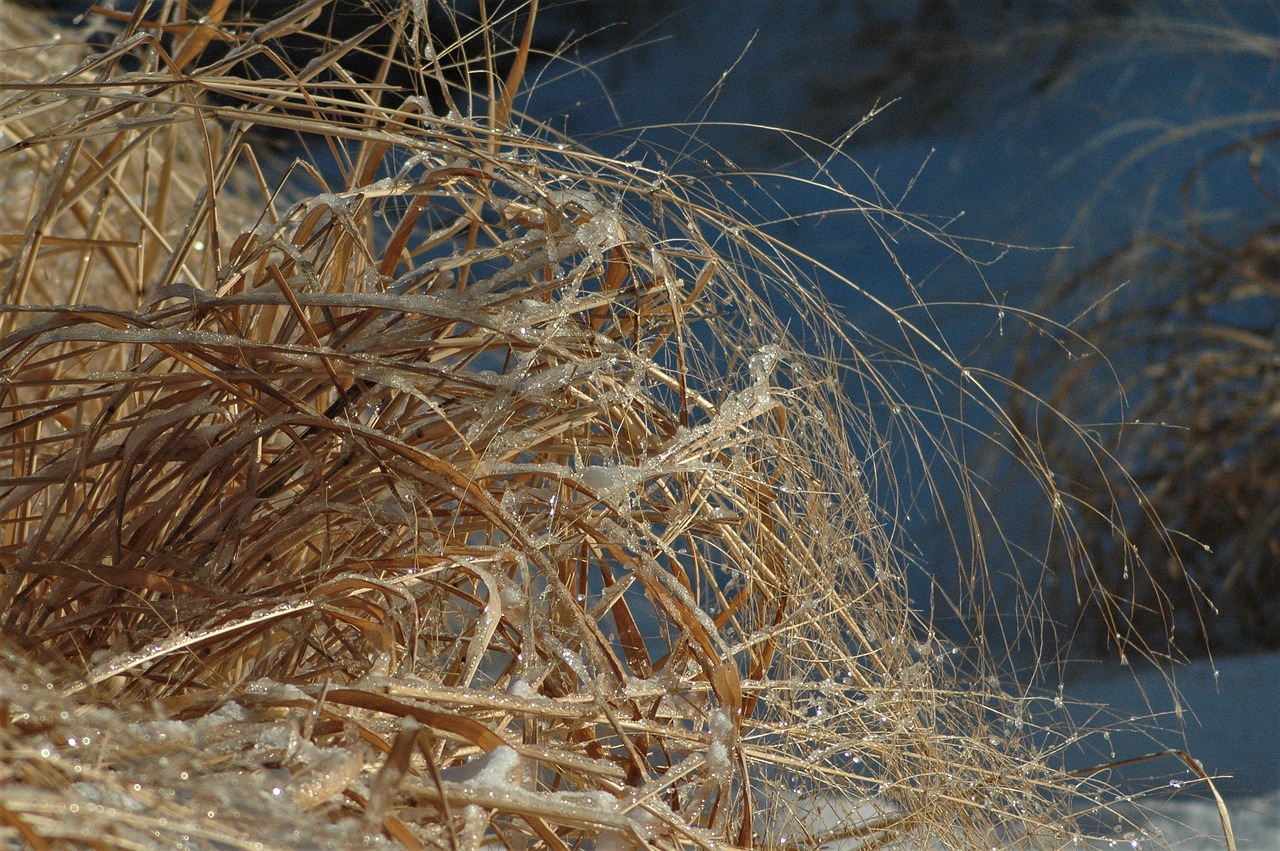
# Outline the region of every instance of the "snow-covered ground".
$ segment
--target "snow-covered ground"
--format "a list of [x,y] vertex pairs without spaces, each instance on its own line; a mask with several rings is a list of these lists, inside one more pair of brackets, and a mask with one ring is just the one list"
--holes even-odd
[[[1150,823],[1176,851],[1209,851],[1226,847],[1216,808],[1211,802],[1175,799],[1161,806],[1159,815]],[[1228,804],[1237,848],[1258,851],[1272,851],[1280,847],[1280,794],[1273,794],[1229,799]]]
[[[1173,670],[1179,700],[1175,700],[1163,673],[1153,670],[1138,672],[1117,666],[1081,665],[1066,687],[1067,698],[1100,707],[1103,715],[1121,720],[1146,719],[1152,726],[1148,736],[1115,732],[1103,744],[1119,761],[1167,749],[1184,750],[1200,762],[1226,800],[1239,848],[1280,849],[1280,654],[1262,654],[1197,662]],[[1170,778],[1164,781],[1182,788],[1168,790],[1167,799],[1156,806],[1162,816],[1154,823],[1179,851],[1224,848],[1216,805],[1202,788],[1196,788],[1190,771],[1179,771],[1177,762],[1168,758],[1133,774]],[[1175,709],[1182,707],[1181,722]],[[1079,709],[1081,720],[1088,714]]]
[[[1079,675],[1065,685],[1068,698],[1105,707],[1105,713],[1118,719],[1151,719],[1151,738],[1136,734],[1113,734],[1110,741],[1118,760],[1141,755],[1164,747],[1185,750],[1199,760],[1225,796],[1267,796],[1280,790],[1280,654],[1264,654],[1203,661],[1173,669],[1173,675],[1180,698],[1176,703],[1161,671],[1149,670],[1141,672],[1082,664]],[[1177,703],[1184,709],[1181,723],[1176,716]]]

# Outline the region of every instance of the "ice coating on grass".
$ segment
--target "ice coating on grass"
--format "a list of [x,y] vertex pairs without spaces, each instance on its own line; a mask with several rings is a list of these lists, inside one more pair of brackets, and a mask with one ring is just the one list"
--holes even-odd
[[748,360],[748,369],[752,379],[751,384],[741,390],[729,394],[720,404],[718,410],[710,420],[696,425],[679,427],[667,444],[656,456],[655,460],[661,463],[674,459],[687,458],[700,453],[699,447],[710,439],[730,433],[775,408],[780,402],[775,397],[771,388],[772,375],[780,358],[780,352],[777,346],[765,345]]
[[618,832],[629,829],[628,816],[623,813],[621,800],[604,790],[569,791],[545,791],[532,789],[533,763],[510,746],[501,745],[461,766],[452,767],[441,771],[442,780],[467,796],[487,801],[492,807],[546,816],[553,814],[557,818],[593,825]]
[[311,210],[326,207],[336,214],[349,214],[357,200],[352,195],[345,193],[321,193],[307,199],[302,205],[302,209]]
[[595,840],[595,845],[596,851],[633,851],[638,847],[632,840],[620,834],[612,833],[601,833]]
[[625,235],[621,219],[615,210],[602,210],[577,228],[577,237],[584,248],[593,252],[609,250],[624,241]]
[[300,808],[305,810],[329,801],[339,795],[357,779],[363,767],[364,761],[361,755],[343,748],[329,748],[318,751],[305,768],[288,780],[284,786],[294,803]]
[[562,364],[546,369],[533,372],[521,378],[515,389],[516,393],[530,401],[546,401],[550,393],[565,388],[581,381],[584,376],[590,375],[592,364],[572,363]]
[[587,190],[570,188],[554,190],[548,193],[548,199],[558,209],[564,209],[570,207],[575,207],[593,217],[601,212],[600,200],[595,193]]
[[488,752],[480,755],[463,764],[441,770],[441,779],[445,782],[463,787],[469,794],[478,795],[506,807],[520,808],[524,807],[531,811],[552,810],[568,807],[577,809],[580,815],[593,809],[598,812],[590,820],[605,824],[622,824],[620,800],[605,790],[574,791],[570,790],[542,791],[530,788],[535,774],[533,762],[508,745],[501,745]]
[[771,391],[771,379],[780,357],[780,351],[776,345],[765,345],[749,358],[748,367],[752,382],[748,387],[727,399],[721,406],[721,415],[727,418],[741,417],[745,420],[764,413],[776,404]]
[[427,8],[425,0],[412,0],[411,7],[414,24],[425,28],[430,26]]
[[611,459],[597,462],[575,469],[566,465],[551,463],[523,463],[499,461],[486,461],[480,466],[484,476],[510,478],[538,474],[554,479],[578,483],[588,493],[597,497],[603,502],[614,505],[625,505],[646,481],[677,473],[706,470],[708,466],[696,461],[635,465],[616,462]]

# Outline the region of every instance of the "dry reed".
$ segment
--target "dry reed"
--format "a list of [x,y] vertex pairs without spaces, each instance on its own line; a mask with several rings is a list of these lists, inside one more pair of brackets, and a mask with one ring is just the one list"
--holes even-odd
[[[414,847],[1054,847],[1081,839],[1078,802],[1105,809],[1104,789],[1063,773],[1058,754],[1074,733],[1036,729],[1045,701],[1003,689],[990,662],[949,646],[911,611],[895,532],[874,488],[894,471],[866,449],[887,439],[843,390],[850,373],[886,405],[895,388],[854,345],[856,334],[821,301],[798,258],[687,177],[593,154],[516,113],[536,5],[497,8],[447,34],[426,29],[425,3],[387,11],[399,39],[385,60],[419,69],[423,88],[412,97],[344,74],[342,60],[361,40],[315,37],[313,59],[296,69],[276,47],[321,9],[319,0],[262,26],[181,17],[125,16],[111,45],[13,84],[0,114],[5,179],[27,192],[2,235],[6,295],[0,311],[0,557],[6,650],[0,672],[0,833],[35,847],[345,847],[365,843]],[[299,162],[274,186],[252,153],[251,128],[295,130],[334,158],[332,169]],[[767,305],[780,297],[803,307],[804,329],[787,328]],[[449,114],[433,114],[426,86],[438,86]],[[257,79],[264,57],[280,74]]]

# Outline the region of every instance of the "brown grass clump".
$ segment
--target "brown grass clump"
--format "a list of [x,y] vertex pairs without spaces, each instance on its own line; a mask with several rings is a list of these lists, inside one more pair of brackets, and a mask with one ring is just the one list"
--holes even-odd
[[[412,97],[344,74],[342,60],[361,40],[315,37],[316,57],[294,69],[276,48],[323,4],[258,27],[174,18],[127,17],[113,43],[93,58],[11,89],[0,115],[3,169],[32,199],[3,236],[7,295],[0,313],[0,561],[6,650],[0,684],[0,832],[38,848],[66,841],[96,847],[348,847],[360,843],[426,848],[922,847],[1055,847],[1081,838],[1071,795],[1102,799],[1054,762],[1062,740],[1034,730],[1039,701],[1003,689],[980,654],[966,661],[911,612],[897,543],[872,487],[891,472],[868,414],[843,393],[842,355],[871,399],[894,395],[784,249],[687,178],[592,154],[515,113],[536,6],[497,10],[448,34],[427,30],[424,3],[387,14],[402,40],[385,59],[420,69],[423,91]],[[297,164],[271,186],[244,135],[255,125],[299,131],[335,165]],[[807,355],[768,304],[781,297],[805,308]],[[440,85],[449,114],[432,113],[425,86]],[[226,46],[222,59],[201,59],[209,42]]]
[[[1074,325],[1079,351],[1106,352],[1110,361],[1094,355],[1060,365],[1045,348],[1026,347],[1017,378],[1025,383],[1048,381],[1047,402],[1077,420],[1096,422],[1100,443],[1116,455],[1147,496],[1155,512],[1145,519],[1131,502],[1126,517],[1081,514],[1080,532],[1089,560],[1100,569],[1091,589],[1068,588],[1062,614],[1090,623],[1097,646],[1111,642],[1107,619],[1146,634],[1167,635],[1188,652],[1280,648],[1280,436],[1275,399],[1280,398],[1276,323],[1280,318],[1280,230],[1268,181],[1275,162],[1275,128],[1207,153],[1186,175],[1182,187],[1184,226],[1165,235],[1146,233],[1059,284],[1049,297],[1056,303],[1094,303]],[[1053,465],[1064,473],[1075,493],[1124,492],[1114,468],[1100,468],[1050,422],[1043,433]],[[1131,545],[1150,553],[1166,546],[1170,558],[1153,574],[1123,571],[1116,552]],[[1226,192],[1217,184],[1225,178],[1232,187],[1252,182],[1258,198],[1232,194],[1230,216],[1210,204]],[[1112,533],[1117,521],[1132,531],[1123,542]],[[1200,617],[1206,599],[1215,617]],[[1117,367],[1126,380],[1114,381]],[[1191,135],[1194,128],[1169,133]]]

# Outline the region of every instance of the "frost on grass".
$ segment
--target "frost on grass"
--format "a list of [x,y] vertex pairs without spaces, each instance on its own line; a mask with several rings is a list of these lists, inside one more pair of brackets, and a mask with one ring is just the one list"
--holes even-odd
[[[12,142],[5,163],[45,150],[58,168],[29,170],[29,236],[6,241],[9,298],[0,309],[0,559],[4,633],[21,648],[6,656],[0,748],[6,788],[0,830],[31,843],[92,838],[97,845],[288,846],[520,847],[916,847],[926,835],[952,845],[1054,846],[1077,837],[1072,795],[1093,793],[1055,767],[1056,739],[1023,725],[1025,697],[1006,694],[981,654],[962,659],[911,612],[892,520],[865,483],[893,477],[871,418],[842,391],[851,376],[887,408],[895,394],[789,253],[693,181],[591,154],[512,111],[526,50],[515,46],[505,79],[490,52],[471,71],[494,81],[495,97],[449,86],[459,44],[425,31],[402,11],[391,18],[407,35],[387,56],[443,83],[448,116],[424,115],[424,99],[378,88],[351,90],[338,66],[352,46],[318,39],[308,73],[255,82],[238,63],[295,27],[296,18],[218,36],[230,52],[209,66],[185,46],[166,64],[127,31],[103,55],[8,102],[0,126],[31,110],[79,116]],[[253,123],[299,130],[338,159],[331,173],[301,162],[270,187],[241,134]],[[174,236],[106,163],[193,180],[194,224]],[[77,269],[92,306],[34,297],[46,261]],[[226,235],[230,173],[250,174],[269,201]],[[144,237],[126,241],[65,229],[108,208]],[[483,45],[520,44],[532,7],[490,19]],[[165,128],[202,141],[198,168],[177,169]],[[801,308],[804,328],[788,327],[768,306],[781,298]],[[219,101],[193,99],[175,71],[218,89]],[[142,166],[111,158],[117,150],[146,152]],[[213,39],[214,22],[173,30]]]

